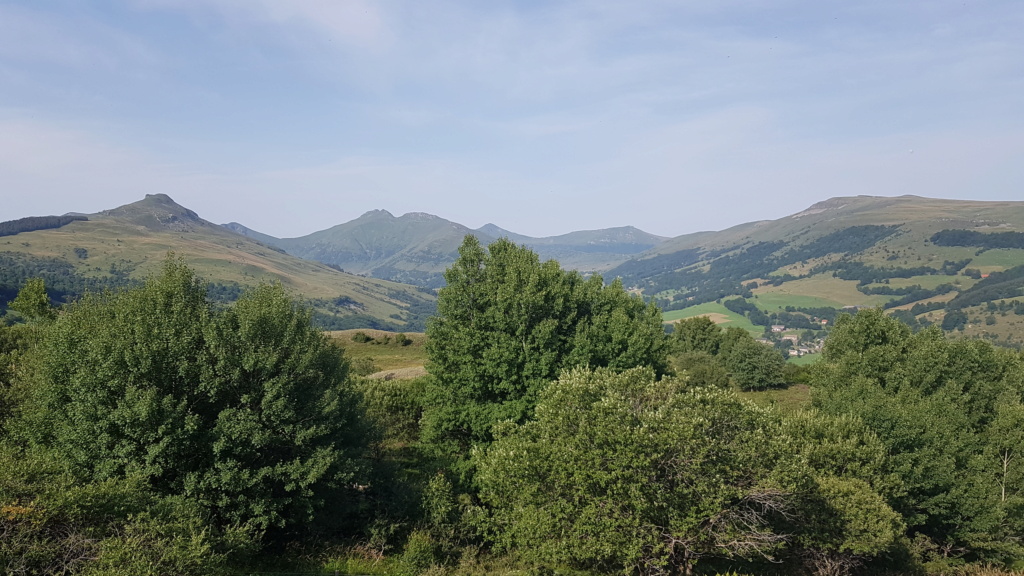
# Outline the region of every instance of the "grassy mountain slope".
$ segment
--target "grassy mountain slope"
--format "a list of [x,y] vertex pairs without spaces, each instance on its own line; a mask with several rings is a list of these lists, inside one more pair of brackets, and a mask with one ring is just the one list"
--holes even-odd
[[445,219],[425,213],[411,213],[396,217],[383,209],[368,212],[354,220],[298,238],[279,239],[254,231],[236,223],[226,224],[227,228],[270,245],[277,246],[296,256],[325,263],[351,272],[433,288],[443,285],[442,273],[457,257],[457,250],[466,234],[474,234],[485,244],[503,236],[532,248],[544,259],[556,259],[564,267],[588,272],[606,270],[666,240],[629,226],[599,230],[582,231],[546,238],[535,238],[517,234],[490,224],[475,230]]
[[[29,274],[44,263],[67,274],[104,285],[114,285],[140,278],[157,270],[169,251],[179,255],[202,276],[222,287],[229,297],[241,289],[258,283],[279,281],[289,290],[312,301],[319,313],[339,319],[348,318],[358,324],[404,326],[407,322],[422,323],[413,317],[421,307],[429,307],[434,298],[410,286],[343,273],[317,262],[304,260],[204,220],[195,213],[177,204],[166,195],[148,195],[141,201],[87,216],[88,221],[76,221],[59,228],[26,232],[0,238],[0,254],[8,263],[7,283],[16,282],[18,274]],[[336,322],[330,325],[348,327],[345,322]]]
[[348,271],[422,286],[439,287],[443,281],[441,275],[446,267],[457,258],[457,250],[465,235],[475,233],[465,226],[426,213],[409,213],[397,218],[383,209],[366,213],[352,221],[301,237],[277,240],[276,245],[296,256],[329,264]]
[[[769,316],[789,309],[838,308],[849,306],[885,306],[912,323],[945,323],[945,328],[1019,344],[1024,342],[1024,333],[993,328],[1008,322],[1014,311],[1006,309],[983,315],[972,309],[982,306],[988,311],[988,303],[1024,297],[1024,274],[1006,272],[1024,264],[1024,248],[987,248],[992,233],[1024,231],[1024,202],[986,202],[927,199],[915,196],[883,197],[859,196],[826,200],[794,215],[777,220],[752,222],[721,231],[690,234],[669,240],[637,258],[610,271],[672,311],[706,302],[741,297]],[[1017,235],[1001,236],[1001,245],[1014,245]],[[967,321],[946,320],[950,312],[967,315]],[[946,233],[940,243],[936,233],[952,230],[958,233]],[[960,239],[962,245],[947,245]],[[978,280],[992,274],[992,280]]]

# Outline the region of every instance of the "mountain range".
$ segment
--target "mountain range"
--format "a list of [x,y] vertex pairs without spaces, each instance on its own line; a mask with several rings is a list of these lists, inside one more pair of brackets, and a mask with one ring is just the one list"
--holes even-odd
[[664,238],[630,227],[575,232],[546,238],[527,237],[491,224],[475,229],[424,212],[396,216],[379,209],[337,226],[297,238],[276,238],[238,224],[214,225],[164,195],[147,195],[144,200],[95,214],[32,218],[0,223],[0,304],[10,299],[27,276],[43,276],[58,296],[72,297],[85,290],[131,283],[156,270],[169,251],[181,255],[211,282],[211,292],[228,301],[246,287],[262,281],[278,281],[309,300],[323,326],[418,330],[433,309],[434,289],[443,284],[443,271],[457,256],[457,248],[468,233],[485,243],[504,236],[570,268],[619,278],[634,291],[660,304],[669,320],[699,313],[740,316],[760,327],[770,322],[815,327],[833,311],[856,306],[882,306],[917,328],[934,322],[947,330],[1019,347],[1024,343],[1024,202],[989,202],[929,199],[916,196],[831,198],[785,218],[746,223],[727,229]]
[[543,259],[556,259],[563,267],[588,272],[600,272],[611,268],[642,252],[652,249],[667,239],[629,226],[597,230],[579,231],[552,237],[536,238],[514,233],[490,223],[476,230],[434,215],[416,212],[396,217],[384,210],[374,210],[348,222],[298,238],[277,238],[258,232],[238,223],[224,224],[226,228],[305,259],[315,260],[350,272],[432,288],[440,287],[444,283],[442,273],[457,257],[457,250],[466,235],[476,235],[485,245],[503,236],[531,248]]

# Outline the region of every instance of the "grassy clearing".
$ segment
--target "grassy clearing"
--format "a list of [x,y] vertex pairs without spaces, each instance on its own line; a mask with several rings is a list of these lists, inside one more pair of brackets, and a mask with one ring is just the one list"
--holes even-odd
[[962,275],[923,275],[906,278],[891,278],[887,284],[870,284],[869,287],[874,287],[887,286],[891,288],[900,288],[918,285],[926,289],[933,289],[942,284],[952,284],[959,287],[961,290],[965,290],[978,281]]
[[806,384],[797,384],[785,388],[762,391],[740,392],[741,396],[761,406],[773,406],[782,411],[789,412],[809,408],[811,404],[811,390]]
[[1024,264],[1024,249],[995,249],[988,250],[974,257],[968,267],[980,269],[984,273],[995,271],[999,271]]
[[880,306],[892,297],[866,295],[856,290],[857,282],[843,280],[833,277],[829,274],[819,274],[811,277],[787,282],[779,286],[764,286],[754,290],[754,303],[764,310],[770,312],[787,306],[802,307],[831,307],[840,308],[844,306]]
[[759,337],[763,332],[763,328],[752,323],[744,316],[731,311],[720,304],[713,302],[709,302],[679,310],[675,310],[663,313],[663,322],[671,322],[701,316],[707,316],[722,327],[739,327]]
[[[345,350],[345,356],[353,363],[370,360],[375,368],[372,372],[389,371],[403,371],[399,374],[414,374],[410,369],[422,368],[428,360],[425,347],[426,337],[423,333],[404,333],[413,342],[405,347],[395,343],[395,333],[378,330],[362,329],[334,331],[326,333]],[[374,342],[359,343],[351,339],[359,331],[373,338]],[[380,343],[388,336],[391,341],[386,344]]]
[[815,353],[813,354],[806,354],[802,356],[798,357],[794,357],[788,360],[791,364],[802,366],[811,365],[816,363],[821,360],[821,353]]

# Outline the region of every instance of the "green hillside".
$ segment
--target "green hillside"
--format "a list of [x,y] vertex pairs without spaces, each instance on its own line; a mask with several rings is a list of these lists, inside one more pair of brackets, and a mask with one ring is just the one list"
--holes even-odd
[[76,220],[58,228],[27,231],[0,237],[0,262],[3,276],[0,280],[0,299],[6,304],[27,277],[43,276],[57,297],[72,297],[86,289],[118,286],[143,278],[158,270],[169,252],[182,256],[190,267],[213,284],[214,295],[230,300],[246,287],[263,282],[279,282],[289,291],[311,301],[322,324],[336,329],[362,326],[421,329],[426,316],[432,308],[433,295],[406,285],[343,273],[317,262],[303,260],[204,220],[165,195],[157,194],[128,205],[86,216],[88,220]]
[[[674,238],[608,272],[658,302],[669,314],[677,310],[685,314],[696,305],[739,297],[764,314],[746,312],[757,325],[802,323],[811,318],[826,318],[845,308],[881,306],[916,328],[935,323],[952,333],[988,338],[1001,344],[1019,347],[1024,335],[1008,317],[1024,312],[1024,303],[1013,305],[1013,301],[1024,293],[1024,202],[987,202],[927,199],[915,196],[885,197],[860,196],[822,201],[801,212],[782,219],[747,223],[718,232],[702,232]],[[992,320],[990,306],[998,312]]]

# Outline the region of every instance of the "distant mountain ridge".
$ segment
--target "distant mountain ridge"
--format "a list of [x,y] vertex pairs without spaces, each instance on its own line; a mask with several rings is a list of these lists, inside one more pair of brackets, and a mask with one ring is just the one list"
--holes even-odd
[[618,278],[677,318],[696,305],[742,314],[760,327],[767,320],[810,326],[827,310],[879,305],[915,327],[938,323],[946,330],[1024,348],[1024,202],[991,202],[930,199],[917,196],[885,197],[859,196],[827,199],[784,218],[744,223],[724,230],[691,233],[667,239],[627,226],[534,239],[490,224],[474,229],[427,213],[410,213],[397,217],[384,210],[372,210],[351,221],[300,238],[278,239],[237,224],[215,225],[160,193],[133,203],[92,214],[34,217],[0,224],[0,303],[11,300],[27,277],[44,276],[58,298],[135,281],[157,270],[169,251],[184,256],[226,301],[260,281],[278,281],[313,304],[318,315],[333,327],[421,328],[434,300],[431,290],[443,284],[443,270],[454,261],[464,236],[472,233],[486,243],[502,236],[535,249],[543,259],[556,258],[564,268],[601,272],[607,279]]
[[278,247],[295,256],[321,262],[351,272],[432,288],[443,285],[443,272],[457,257],[457,250],[466,235],[475,235],[486,244],[502,236],[538,251],[542,259],[556,259],[564,267],[588,272],[605,270],[655,246],[666,239],[629,226],[599,230],[579,231],[553,237],[535,238],[514,233],[490,223],[476,230],[431,214],[415,212],[396,217],[386,210],[372,210],[353,220],[298,238],[275,238],[233,222],[223,226],[266,244]]
[[209,282],[218,299],[229,301],[238,296],[245,288],[263,282],[277,282],[310,302],[321,325],[336,328],[369,327],[420,330],[433,307],[434,296],[410,286],[343,273],[323,264],[289,255],[248,229],[225,227],[207,221],[164,194],[151,194],[136,202],[76,218],[59,218],[59,227],[31,230],[0,238],[0,298],[4,303],[12,299],[26,278],[41,276],[57,297],[75,297],[84,291],[119,287],[135,282],[158,270],[169,252],[180,256]]

